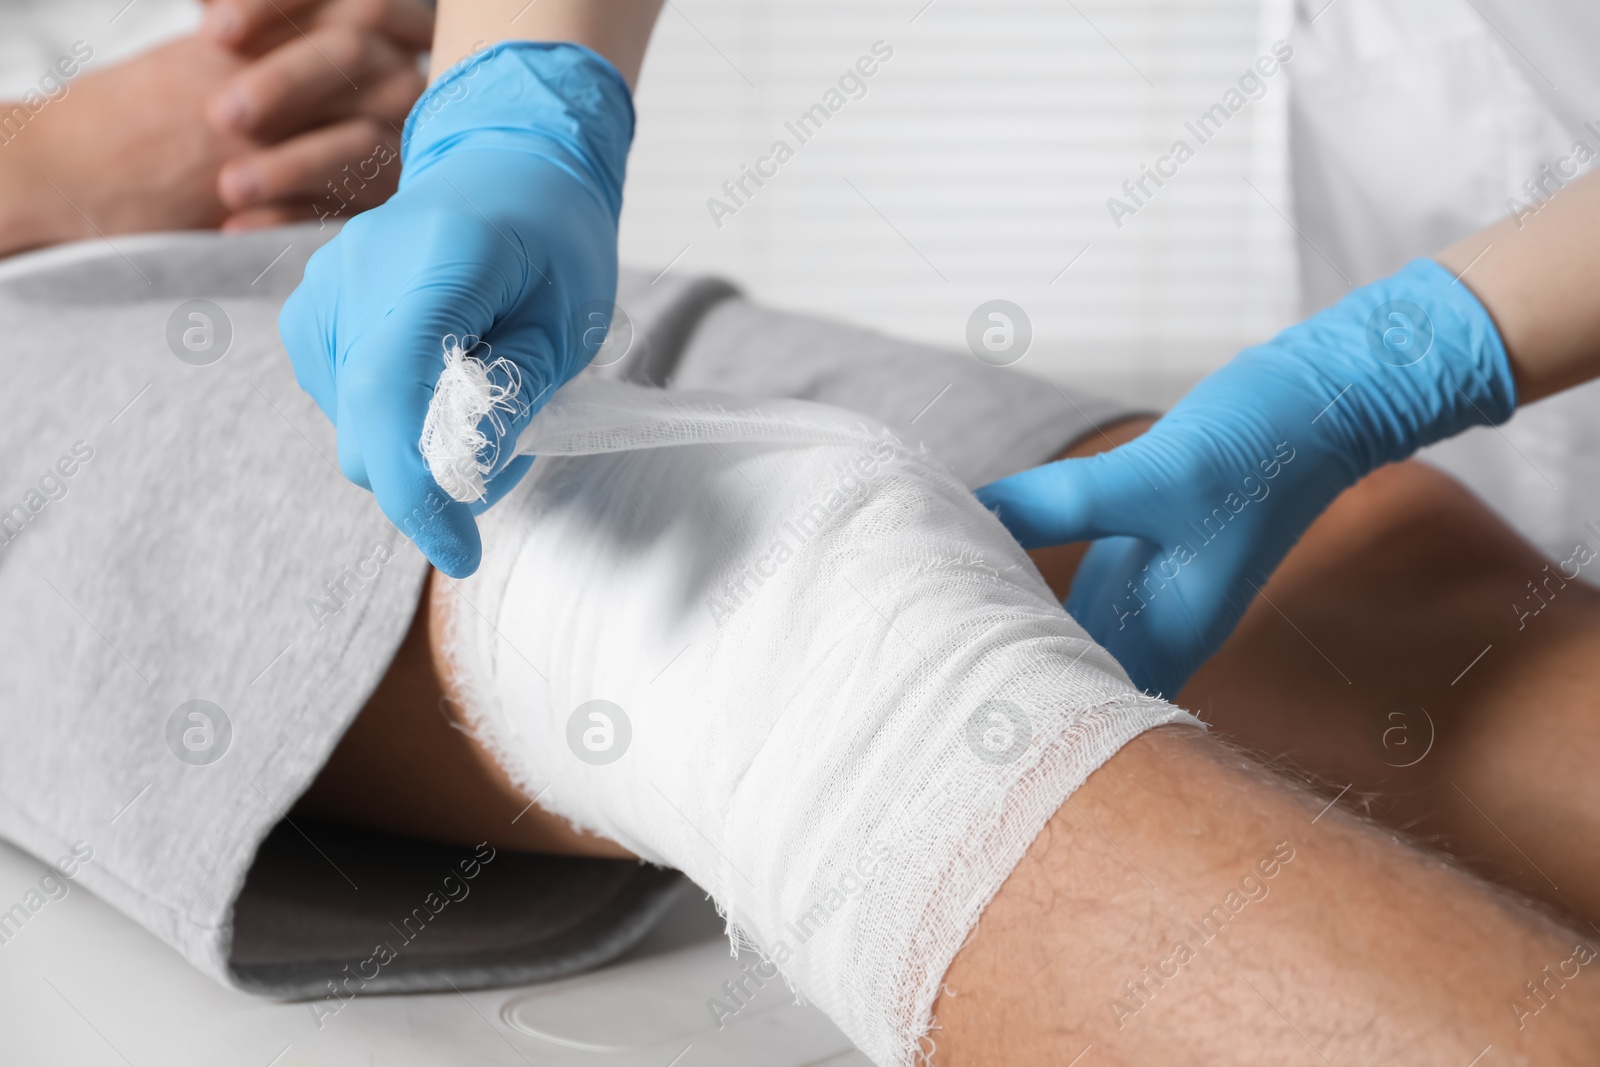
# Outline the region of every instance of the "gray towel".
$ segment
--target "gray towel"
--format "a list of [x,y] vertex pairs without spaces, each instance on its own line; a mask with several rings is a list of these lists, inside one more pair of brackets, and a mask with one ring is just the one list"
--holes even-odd
[[[445,989],[549,979],[613,959],[643,936],[683,886],[679,875],[631,862],[508,854],[475,861],[473,852],[286,817],[384,673],[413,615],[427,566],[364,493],[338,474],[334,431],[297,385],[277,337],[276,312],[328,230],[299,226],[242,237],[157,235],[70,246],[0,262],[5,412],[0,419],[0,641],[0,834],[50,863],[80,847],[73,876],[223,982],[275,997],[321,997],[356,972],[363,992]],[[588,371],[662,385],[819,400],[872,414],[950,463],[971,485],[1035,464],[1127,409],[954,354],[898,342],[854,327],[758,308],[716,280],[624,271],[618,298],[634,336],[620,360]],[[28,917],[0,915],[0,940]]]

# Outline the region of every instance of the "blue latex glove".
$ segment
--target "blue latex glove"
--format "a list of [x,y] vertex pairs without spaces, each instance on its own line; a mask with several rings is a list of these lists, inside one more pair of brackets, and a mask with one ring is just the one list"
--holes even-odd
[[1108,648],[1142,689],[1171,698],[1232,631],[1260,587],[1305,530],[1341,492],[1371,470],[1475,424],[1502,422],[1515,410],[1515,389],[1505,349],[1490,316],[1463,283],[1435,262],[1419,259],[1389,278],[1365,287],[1265,344],[1247,350],[1204,380],[1144,435],[1105,454],[1053,463],[985,486],[977,493],[1027,548],[1096,539],[1075,578],[1066,608],[1095,639]]
[[590,50],[571,44],[507,42],[467,59],[440,78],[417,102],[404,128],[400,188],[386,204],[355,217],[310,260],[302,282],[283,307],[278,325],[299,382],[337,427],[340,468],[353,482],[372,490],[385,513],[441,571],[460,578],[475,571],[482,555],[472,507],[449,499],[426,468],[419,450],[420,429],[442,367],[444,337],[479,337],[517,367],[521,380],[517,410],[496,427],[485,423],[495,461],[482,508],[512,487],[532,458],[511,459],[509,446],[549,394],[583,368],[597,346],[583,343],[595,306],[609,311],[615,295],[617,230],[625,163],[634,123],[630,91],[614,67]]

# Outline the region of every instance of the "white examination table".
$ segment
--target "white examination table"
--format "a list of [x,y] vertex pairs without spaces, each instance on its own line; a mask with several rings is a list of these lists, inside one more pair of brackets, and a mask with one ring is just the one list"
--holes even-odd
[[[660,927],[621,962],[591,974],[532,987],[462,993],[357,997],[319,1027],[308,1005],[268,1002],[223,988],[197,971],[166,945],[76,885],[66,898],[46,904],[0,950],[0,1065],[15,1067],[523,1067],[871,1067],[867,1061],[815,1007],[797,1005],[780,982],[770,982],[719,1032],[705,1002],[740,972],[709,904],[690,886]],[[20,900],[48,868],[0,842],[0,908]]]

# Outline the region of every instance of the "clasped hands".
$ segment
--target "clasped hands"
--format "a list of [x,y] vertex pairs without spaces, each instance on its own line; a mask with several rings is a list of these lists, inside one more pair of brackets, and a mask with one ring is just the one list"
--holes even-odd
[[430,44],[434,11],[421,0],[208,0],[199,31],[108,66],[91,57],[0,151],[0,189],[9,208],[0,219],[0,254],[100,235],[209,227],[235,231],[317,218],[340,220],[384,201],[398,184],[400,126],[426,83],[418,61]]

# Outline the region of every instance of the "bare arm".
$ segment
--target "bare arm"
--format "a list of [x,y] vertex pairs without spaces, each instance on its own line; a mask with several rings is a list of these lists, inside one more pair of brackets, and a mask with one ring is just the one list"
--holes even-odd
[[0,104],[0,255],[94,236],[217,226],[228,214],[216,191],[216,173],[227,159],[254,146],[245,137],[217,133],[204,122],[202,108],[207,95],[247,66],[247,61],[195,37],[175,39],[113,66],[87,61],[56,97],[34,107]]
[[432,75],[436,77],[477,48],[507,40],[568,41],[586,46],[611,61],[631,88],[636,84],[644,53],[663,0],[540,0],[531,4],[526,0],[440,0],[433,49]]
[[[0,196],[0,257],[70,239],[62,235],[73,232],[70,207],[51,191],[40,174],[33,141],[17,137],[7,140],[0,136]],[[0,102],[0,120],[15,108],[20,109],[22,105]]]
[[1592,174],[1563,189],[1532,217],[1507,218],[1450,247],[1438,257],[1440,263],[1459,274],[1488,309],[1501,332],[1511,360],[1518,391],[1518,404],[1526,404],[1600,376],[1600,175]]

